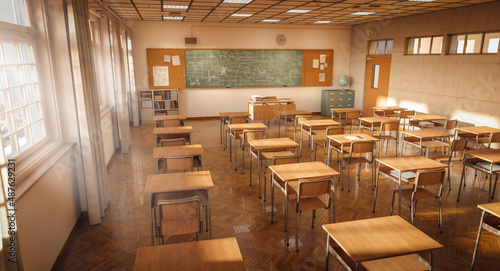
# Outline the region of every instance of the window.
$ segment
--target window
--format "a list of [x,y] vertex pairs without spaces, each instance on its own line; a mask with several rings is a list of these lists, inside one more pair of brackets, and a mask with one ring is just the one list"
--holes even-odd
[[496,32],[492,33],[480,33],[460,34],[450,35],[450,45],[449,54],[494,54],[498,53],[500,36],[500,32]]
[[2,7],[0,10],[0,21],[19,25],[24,26],[30,26],[30,23],[27,9],[25,1],[21,0],[0,0],[0,4]]
[[406,54],[408,55],[423,54],[427,55],[432,54],[441,54],[442,48],[443,36],[431,36],[428,37],[407,38],[407,47]]
[[368,54],[371,55],[382,55],[386,54],[388,55],[392,54],[393,42],[393,40],[380,40],[378,41],[369,41],[368,48]]

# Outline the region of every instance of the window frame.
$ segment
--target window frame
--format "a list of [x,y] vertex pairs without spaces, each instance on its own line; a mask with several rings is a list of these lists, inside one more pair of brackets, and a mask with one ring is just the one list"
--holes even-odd
[[[423,36],[407,37],[405,39],[405,44],[404,49],[405,47],[404,55],[407,56],[412,56],[417,55],[421,56],[428,55],[438,56],[443,54],[444,50],[443,51],[443,47],[445,43],[445,36],[444,34],[442,35],[427,35]],[[432,49],[434,44],[435,38],[442,38],[441,47],[440,53],[432,53]],[[422,39],[427,39],[425,38],[430,38],[429,48],[428,49],[428,53],[420,53],[422,47],[421,46],[422,42],[421,44]],[[409,53],[409,49],[410,41],[413,39],[418,39],[418,43],[417,48],[415,53]]]
[[[377,40],[368,40],[367,43],[367,55],[388,55],[392,55],[394,46],[394,40],[392,39],[379,39]],[[383,54],[379,54],[379,46],[380,42],[384,42],[384,52]],[[376,54],[372,54],[370,53],[371,45],[372,42],[376,42],[375,53]],[[387,52],[387,48],[390,40],[391,42],[392,40],[392,46],[391,53],[389,54]]]
[[[497,52],[494,53],[484,52],[484,46],[485,38],[486,34],[492,33],[496,33],[500,34],[500,30],[495,30],[497,31],[478,31],[463,33],[458,33],[448,34],[447,41],[447,50],[446,54],[449,55],[495,55],[499,53],[500,51],[500,43],[499,41],[499,45],[497,48]],[[482,35],[481,36],[481,43],[479,46],[479,52],[477,53],[468,53],[466,52],[467,48],[468,38],[469,35],[476,35],[478,34]],[[452,41],[452,37],[455,36],[463,36],[461,35],[465,36],[464,41],[463,52],[459,53],[458,52],[452,53],[451,51]]]

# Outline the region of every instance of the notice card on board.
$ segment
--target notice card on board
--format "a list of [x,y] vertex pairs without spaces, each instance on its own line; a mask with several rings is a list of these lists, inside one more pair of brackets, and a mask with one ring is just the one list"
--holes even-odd
[[179,66],[180,64],[180,59],[179,55],[176,55],[172,56],[172,64],[175,66]]
[[169,86],[169,79],[168,66],[153,66],[153,76],[154,86]]
[[319,73],[319,82],[325,82],[325,73]]
[[313,59],[313,68],[319,68],[319,59]]

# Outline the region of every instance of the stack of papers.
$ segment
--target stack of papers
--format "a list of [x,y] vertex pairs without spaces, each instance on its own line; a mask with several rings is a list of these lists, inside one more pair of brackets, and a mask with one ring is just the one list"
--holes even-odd
[[[487,170],[490,170],[491,166],[491,163],[487,162],[477,162],[476,165]],[[498,164],[493,164],[492,171],[495,172],[500,171],[500,165]]]
[[[416,177],[416,173],[412,172],[403,172],[401,175],[401,180],[407,182],[411,179],[414,179]],[[393,177],[399,178],[399,171],[395,170],[391,170],[390,172]]]
[[347,136],[344,138],[351,140],[366,139],[365,137],[361,136]]

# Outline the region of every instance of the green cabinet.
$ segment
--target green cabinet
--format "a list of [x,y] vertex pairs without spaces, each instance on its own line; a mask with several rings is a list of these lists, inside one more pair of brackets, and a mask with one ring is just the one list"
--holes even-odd
[[321,107],[321,114],[325,116],[331,116],[331,110],[329,109],[336,108],[354,108],[355,90],[322,90]]

